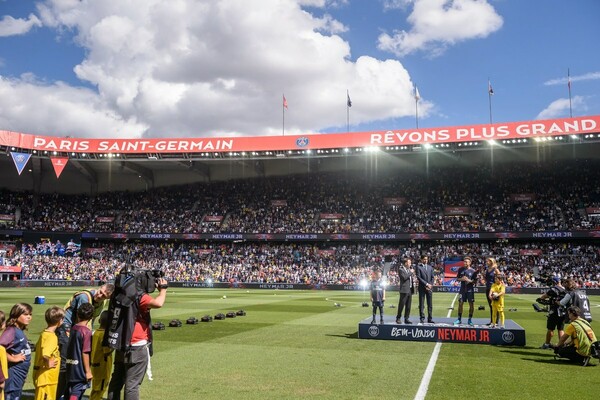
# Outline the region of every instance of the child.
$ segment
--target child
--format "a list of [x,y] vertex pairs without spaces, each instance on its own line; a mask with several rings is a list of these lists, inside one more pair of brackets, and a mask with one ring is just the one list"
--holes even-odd
[[[6,352],[5,348],[2,346],[0,346],[0,400],[4,400],[4,391],[5,381],[8,377],[8,364]],[[5,329],[6,325],[5,315],[3,311],[0,311],[0,331],[3,331]]]
[[31,349],[27,338],[24,333],[24,331],[30,323],[32,318],[32,306],[26,303],[17,303],[12,308],[10,312],[7,327],[0,337],[0,345],[6,349],[8,364],[8,377],[5,382],[5,389],[4,391],[6,400],[17,400],[21,397],[21,393],[26,379],[31,362]]
[[376,312],[379,308],[380,316],[380,324],[384,324],[383,313],[384,304],[385,298],[385,291],[384,282],[382,279],[382,274],[379,270],[375,272],[374,280],[371,283],[371,288],[370,292],[371,296],[373,318],[372,319],[371,324],[376,324]]
[[109,321],[109,315],[108,311],[103,311],[99,318],[100,327],[93,333],[92,340],[91,366],[93,378],[92,379],[92,390],[90,396],[90,400],[101,400],[103,396],[107,391],[112,369],[113,358],[112,353],[112,349],[108,347],[102,346],[103,337]]
[[68,400],[80,400],[88,387],[92,377],[90,358],[92,343],[92,332],[88,326],[88,322],[92,319],[94,311],[93,305],[89,303],[85,303],[80,305],[77,311],[77,315],[78,321],[76,325],[72,326],[68,343],[66,363],[67,363],[66,376],[69,393]]
[[495,274],[495,281],[491,288],[490,292],[489,297],[492,302],[492,323],[489,327],[493,328],[497,327],[496,322],[500,316],[500,328],[504,330],[504,323],[505,319],[504,312],[504,299],[505,293],[504,276],[500,273]]
[[58,327],[62,324],[64,316],[64,310],[56,305],[47,309],[45,313],[45,320],[47,324],[47,328],[41,333],[35,348],[33,379],[35,388],[35,400],[42,400],[54,398],[58,383],[58,378],[60,367],[60,354],[58,344],[58,338],[55,332]]

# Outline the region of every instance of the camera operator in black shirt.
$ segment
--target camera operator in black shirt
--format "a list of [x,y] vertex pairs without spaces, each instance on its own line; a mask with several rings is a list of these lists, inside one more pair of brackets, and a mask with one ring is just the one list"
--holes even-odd
[[552,281],[553,286],[537,300],[543,304],[548,304],[549,308],[547,319],[547,330],[545,343],[539,348],[544,349],[552,349],[551,341],[554,334],[554,330],[558,330],[558,338],[562,337],[564,333],[564,324],[565,324],[563,312],[559,302],[565,295],[565,289],[561,283],[561,278],[553,276]]

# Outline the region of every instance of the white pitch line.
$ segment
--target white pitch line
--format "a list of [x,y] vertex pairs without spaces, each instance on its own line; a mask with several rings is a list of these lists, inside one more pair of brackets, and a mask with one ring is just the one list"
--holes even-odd
[[[429,384],[434,370],[437,360],[442,344],[442,342],[437,342],[434,349],[421,381],[419,388],[416,395],[414,399],[417,400],[424,400],[426,396],[428,389]],[[452,302],[451,307],[448,312],[447,319],[451,316],[452,311],[457,298],[458,298],[458,294],[456,294]]]

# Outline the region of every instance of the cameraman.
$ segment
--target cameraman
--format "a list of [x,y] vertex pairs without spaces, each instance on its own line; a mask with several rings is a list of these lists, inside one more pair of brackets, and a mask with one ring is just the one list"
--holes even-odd
[[152,333],[150,323],[150,310],[162,307],[165,303],[168,284],[166,280],[162,277],[156,280],[156,287],[159,291],[158,295],[154,298],[147,293],[143,293],[139,299],[139,308],[135,319],[135,323],[132,336],[127,351],[115,350],[114,370],[109,385],[107,399],[112,400],[121,399],[121,391],[124,385],[124,400],[139,400],[139,389],[149,364],[151,352]]
[[572,306],[567,309],[567,313],[570,323],[567,327],[564,334],[560,338],[559,342],[555,349],[555,353],[560,357],[567,358],[573,362],[578,363],[584,366],[588,365],[590,358],[590,353],[592,345],[597,339],[590,325],[585,319],[581,318],[581,311],[578,307]]
[[564,317],[561,312],[561,307],[559,302],[565,295],[565,289],[561,283],[561,278],[557,277],[553,277],[552,280],[553,286],[537,300],[545,300],[549,301],[549,310],[547,320],[547,330],[545,342],[540,348],[543,349],[548,349],[552,348],[551,341],[554,334],[554,330],[557,330],[559,338],[563,336],[564,332],[564,323],[565,325]]
[[[574,306],[578,307],[581,311],[581,317],[590,322],[592,322],[592,317],[590,309],[590,305],[589,300],[587,296],[584,292],[577,290],[578,286],[577,282],[573,279],[567,279],[565,286],[566,293],[564,297],[560,302],[560,305],[566,309],[567,307]],[[566,321],[568,323],[568,317]]]

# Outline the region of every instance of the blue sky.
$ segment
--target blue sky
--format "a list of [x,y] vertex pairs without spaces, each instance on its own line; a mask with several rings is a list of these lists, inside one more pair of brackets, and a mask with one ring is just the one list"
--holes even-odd
[[[600,115],[600,23],[600,1],[527,0],[224,0],[220,1],[162,0],[44,1],[0,0],[0,129],[45,135],[84,137],[155,137],[279,135],[285,126],[285,134],[347,131],[346,90],[354,103],[349,114],[350,131],[415,128],[414,85],[419,87],[419,128],[489,123],[488,77],[493,87],[492,110],[493,122],[504,122],[569,117],[568,68],[573,86],[571,98],[573,116]],[[284,119],[281,96],[285,94],[288,104]]]

